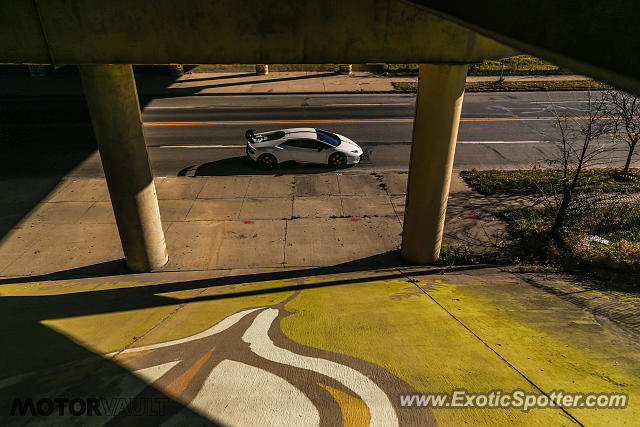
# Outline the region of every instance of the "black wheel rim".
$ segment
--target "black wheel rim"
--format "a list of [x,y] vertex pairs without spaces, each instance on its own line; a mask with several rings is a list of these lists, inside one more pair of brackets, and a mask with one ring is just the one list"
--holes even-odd
[[264,156],[260,159],[262,165],[268,168],[272,168],[274,165],[274,158],[271,156]]
[[336,154],[331,157],[330,162],[332,166],[338,167],[342,166],[346,163],[346,159],[344,155],[342,155]]

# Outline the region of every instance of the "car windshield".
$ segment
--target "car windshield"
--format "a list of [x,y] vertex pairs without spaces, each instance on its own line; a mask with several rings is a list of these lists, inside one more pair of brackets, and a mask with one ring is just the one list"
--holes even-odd
[[318,141],[319,140],[333,146],[337,146],[340,145],[340,140],[338,136],[334,134],[324,131],[317,129],[316,129]]

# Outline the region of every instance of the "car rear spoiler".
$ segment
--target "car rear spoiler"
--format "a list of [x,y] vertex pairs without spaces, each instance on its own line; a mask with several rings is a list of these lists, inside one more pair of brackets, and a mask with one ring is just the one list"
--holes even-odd
[[255,135],[253,129],[252,129],[245,131],[245,137],[249,142],[254,143],[258,142],[258,140]]

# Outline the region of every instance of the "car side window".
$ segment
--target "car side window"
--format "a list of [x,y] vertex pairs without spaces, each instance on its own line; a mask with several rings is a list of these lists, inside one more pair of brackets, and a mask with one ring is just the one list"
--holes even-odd
[[299,142],[301,141],[297,139],[290,139],[292,140],[288,140],[282,144],[282,145],[290,147],[302,148],[302,147]]
[[302,140],[301,140],[303,148],[314,149],[314,150],[317,149],[317,142],[316,140],[308,139],[304,139]]
[[310,149],[317,149],[317,141],[309,139],[293,139],[288,141],[283,144],[283,145],[292,147]]

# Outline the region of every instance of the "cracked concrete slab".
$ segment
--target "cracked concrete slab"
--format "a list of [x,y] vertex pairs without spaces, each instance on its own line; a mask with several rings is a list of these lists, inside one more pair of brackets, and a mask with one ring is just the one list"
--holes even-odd
[[76,202],[99,201],[110,201],[107,185],[105,179],[75,179],[71,180],[66,180],[65,185],[53,193],[50,198],[47,199],[48,202]]
[[377,196],[384,195],[385,191],[380,186],[380,182],[375,177],[370,174],[354,174],[346,175],[342,174],[337,176],[340,190],[340,194],[345,195],[368,196]]
[[296,197],[293,202],[293,217],[327,218],[330,217],[340,217],[344,215],[342,205],[342,200],[340,196],[323,196],[321,197]]
[[247,197],[244,200],[239,213],[239,219],[244,220],[285,219],[291,216],[293,201],[292,199],[287,197],[279,198],[272,197],[266,198],[253,198]]
[[342,199],[344,215],[347,216],[361,217],[368,216],[395,217],[396,213],[388,195],[379,195],[377,196],[343,196]]
[[187,179],[179,177],[156,177],[154,179],[157,195],[159,200],[179,200],[183,199],[190,200],[196,199],[207,181],[207,178],[203,178],[195,177]]
[[[318,266],[339,264],[353,259],[362,258],[399,249],[401,228],[397,221],[390,221],[385,218],[338,218],[334,219],[320,218],[301,218],[288,221],[287,228],[287,241],[285,265],[290,266]],[[331,251],[322,250],[331,246]]]
[[301,197],[318,196],[339,195],[340,193],[337,177],[335,174],[329,174],[325,175],[297,175],[295,179],[295,197]]
[[255,198],[278,197],[293,197],[294,187],[294,176],[253,176],[250,181],[246,196]]
[[194,201],[193,205],[187,217],[188,221],[230,220],[234,220],[238,218],[238,215],[243,203],[243,199],[199,199]]
[[220,198],[225,199],[243,197],[246,195],[251,177],[247,176],[217,176],[205,178],[205,182],[202,189],[198,194],[198,198],[205,199],[216,199]]

